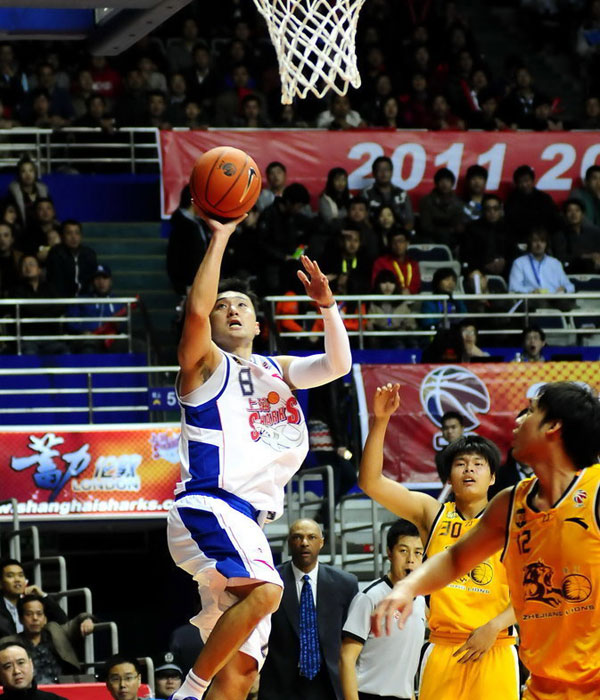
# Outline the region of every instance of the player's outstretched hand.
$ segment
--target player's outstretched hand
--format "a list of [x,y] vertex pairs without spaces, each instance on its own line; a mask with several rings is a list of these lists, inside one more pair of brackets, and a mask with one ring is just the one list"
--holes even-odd
[[382,600],[376,607],[371,618],[371,628],[375,637],[378,637],[390,634],[395,624],[401,629],[403,629],[405,622],[412,612],[414,597],[409,587],[401,581],[395,585],[391,593]]
[[458,663],[478,662],[484,654],[492,647],[497,638],[497,631],[491,624],[487,623],[473,630],[467,640],[457,651],[453,653],[453,657],[463,654]]
[[196,206],[195,209],[196,215],[206,223],[214,235],[224,235],[228,237],[233,233],[238,225],[247,218],[248,214],[246,213],[235,219],[233,219],[223,222],[213,218],[208,214]]
[[390,417],[398,408],[400,404],[399,389],[401,385],[389,383],[376,389],[373,401],[373,409],[375,417]]
[[319,305],[324,307],[331,306],[334,302],[334,298],[330,288],[328,279],[321,271],[316,261],[311,260],[306,256],[302,255],[300,259],[305,271],[298,270],[297,274],[305,289],[307,295]]

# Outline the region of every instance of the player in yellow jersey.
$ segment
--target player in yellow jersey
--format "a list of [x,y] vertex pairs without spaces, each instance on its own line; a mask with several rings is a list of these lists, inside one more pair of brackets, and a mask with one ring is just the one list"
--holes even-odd
[[[515,620],[510,601],[506,572],[498,555],[493,555],[442,589],[430,596],[430,640],[423,654],[420,671],[420,700],[517,700],[519,696],[518,664],[515,646],[516,638],[512,626]],[[389,384],[376,390],[373,407],[375,416],[365,446],[360,468],[359,485],[372,498],[396,514],[413,522],[418,529],[428,557],[446,549],[475,527],[488,502],[486,492],[495,479],[495,473],[500,461],[500,453],[492,442],[478,436],[463,436],[446,447],[439,462],[454,493],[455,501],[443,505],[427,494],[409,490],[382,474],[383,444],[389,418],[399,406],[399,386]]]
[[413,596],[430,593],[448,584],[500,550],[507,570],[512,599],[521,634],[520,654],[531,673],[523,696],[523,700],[597,700],[600,696],[600,511],[600,401],[588,389],[572,382],[547,383],[532,401],[527,414],[518,419],[513,442],[514,458],[534,469],[535,476],[499,493],[492,501],[475,527],[456,544],[426,562],[416,573],[405,578],[377,608],[373,621],[374,632],[378,634],[396,624],[397,610],[401,611],[399,625],[410,612]]

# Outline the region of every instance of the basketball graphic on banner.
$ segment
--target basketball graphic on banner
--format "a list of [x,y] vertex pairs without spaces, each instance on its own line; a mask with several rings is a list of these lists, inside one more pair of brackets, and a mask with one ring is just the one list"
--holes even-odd
[[465,367],[450,365],[433,369],[422,381],[420,391],[421,404],[429,417],[437,426],[441,426],[441,417],[448,411],[456,411],[463,417],[465,430],[467,432],[477,427],[481,423],[476,413],[486,413],[490,408],[490,397],[485,383],[475,374]]

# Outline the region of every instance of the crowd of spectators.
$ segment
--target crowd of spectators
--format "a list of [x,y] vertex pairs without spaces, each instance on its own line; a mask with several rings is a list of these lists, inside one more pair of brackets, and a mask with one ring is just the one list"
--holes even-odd
[[600,44],[600,0],[576,0],[570,3],[522,1],[522,13],[542,30],[553,21],[569,29],[561,34],[560,50],[569,50],[586,90],[582,115],[563,116],[561,96],[540,92],[526,60],[510,56],[501,75],[494,74],[466,13],[457,2],[424,3],[417,9],[413,3],[375,0],[363,8],[358,26],[357,52],[363,85],[349,96],[333,95],[325,100],[313,98],[282,106],[277,61],[264,22],[251,1],[227,0],[211,7],[197,1],[118,57],[90,56],[79,42],[37,44],[32,52],[26,43],[0,43],[0,129],[18,125],[59,129],[66,126],[99,127],[108,131],[123,126],[202,129],[208,127],[315,127],[333,129],[376,128],[423,128],[435,130],[483,129],[487,130],[524,129],[547,131],[575,128],[597,129],[600,125],[600,84],[598,80],[598,48]]

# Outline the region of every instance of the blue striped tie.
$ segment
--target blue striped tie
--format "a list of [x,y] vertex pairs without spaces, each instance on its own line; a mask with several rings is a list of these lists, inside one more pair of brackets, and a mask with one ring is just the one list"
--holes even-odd
[[300,648],[299,671],[300,675],[312,680],[320,670],[321,660],[318,634],[316,610],[309,576],[306,573],[302,578],[304,582],[300,598],[300,624],[299,628],[300,636]]

